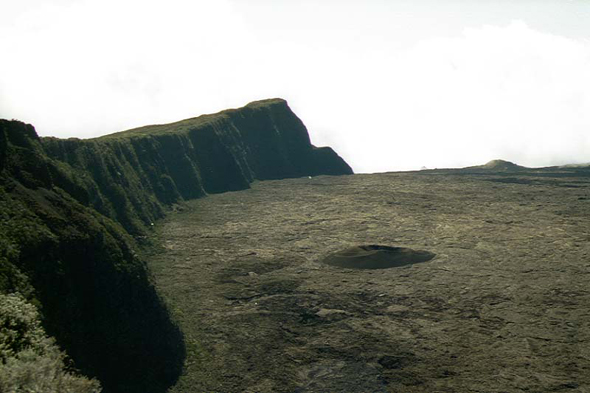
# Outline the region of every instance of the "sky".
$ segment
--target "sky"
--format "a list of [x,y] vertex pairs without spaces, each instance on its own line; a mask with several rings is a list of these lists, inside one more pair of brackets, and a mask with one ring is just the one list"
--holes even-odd
[[33,124],[41,136],[89,138],[149,124],[165,123],[242,106],[254,100],[283,97],[306,125],[315,146],[331,146],[359,173],[471,166],[500,158],[533,167],[590,162],[590,0],[313,0],[1,0],[0,11],[0,118],[16,119]]

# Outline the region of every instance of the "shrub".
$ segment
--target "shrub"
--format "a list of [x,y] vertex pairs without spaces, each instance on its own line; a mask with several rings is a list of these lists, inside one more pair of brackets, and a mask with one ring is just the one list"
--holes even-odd
[[40,323],[40,319],[36,307],[29,303],[19,294],[0,294],[0,392],[13,393],[21,392],[50,393],[58,392],[69,393],[94,393],[102,391],[97,380],[91,380],[68,371],[65,365],[66,357],[59,349],[52,338],[47,336]]

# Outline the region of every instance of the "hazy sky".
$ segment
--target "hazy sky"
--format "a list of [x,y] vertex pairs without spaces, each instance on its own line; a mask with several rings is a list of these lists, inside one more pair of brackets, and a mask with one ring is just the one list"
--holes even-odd
[[367,0],[361,1],[201,0],[1,0],[0,5],[0,117],[33,123],[40,135],[87,138],[148,124],[169,122],[239,106],[260,98],[283,97],[308,127],[314,145],[332,145],[357,172],[368,172],[476,165],[498,157],[529,166],[590,162],[590,0]]

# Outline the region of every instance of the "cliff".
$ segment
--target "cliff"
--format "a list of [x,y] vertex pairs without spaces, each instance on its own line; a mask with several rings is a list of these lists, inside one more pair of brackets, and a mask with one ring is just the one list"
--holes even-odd
[[[45,330],[75,362],[75,366],[85,374],[99,379],[106,391],[157,392],[172,384],[181,372],[185,351],[181,333],[170,320],[167,311],[154,288],[144,264],[134,253],[134,241],[118,223],[79,202],[76,198],[89,193],[68,165],[48,158],[33,127],[20,122],[0,120],[0,293],[21,293],[27,301],[40,309]],[[0,330],[12,326],[14,321],[6,320]],[[30,333],[23,327],[17,334],[24,337]],[[37,376],[45,383],[45,374]]]
[[138,246],[131,235],[139,236],[174,203],[206,194],[248,188],[251,181],[324,174],[335,175],[352,173],[350,168],[332,149],[312,147],[305,127],[283,100],[275,99],[250,104],[246,107],[169,124],[144,127],[90,140],[39,138],[33,126],[17,121],[0,120],[0,293],[18,293],[41,310],[43,324],[48,334],[54,337],[84,374],[98,378],[107,392],[162,392],[175,381],[182,369],[185,351],[181,333],[170,320],[166,308],[153,287],[149,272],[133,250]]
[[251,103],[244,107],[164,125],[154,125],[126,131],[90,140],[43,138],[42,143],[45,152],[54,159],[70,164],[84,182],[83,191],[73,193],[80,202],[91,206],[104,215],[118,221],[132,234],[142,233],[142,228],[164,215],[164,207],[180,200],[200,197],[207,194],[248,188],[252,181],[306,176],[351,174],[351,168],[329,147],[317,148],[311,145],[307,130],[302,122],[290,109],[285,100],[274,99]]

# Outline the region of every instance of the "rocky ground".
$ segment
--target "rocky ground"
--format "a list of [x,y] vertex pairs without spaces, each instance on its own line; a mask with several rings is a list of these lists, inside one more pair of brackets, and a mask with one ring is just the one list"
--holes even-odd
[[[188,203],[182,210],[156,225],[155,235],[164,247],[147,258],[160,288],[185,334],[189,353],[185,373],[172,392],[590,392],[590,178],[578,173],[463,174],[443,171],[307,178],[254,183],[250,190],[214,195]],[[400,267],[374,270],[345,269],[320,263],[328,254],[354,246],[369,244],[411,248],[437,254],[429,261]]]

